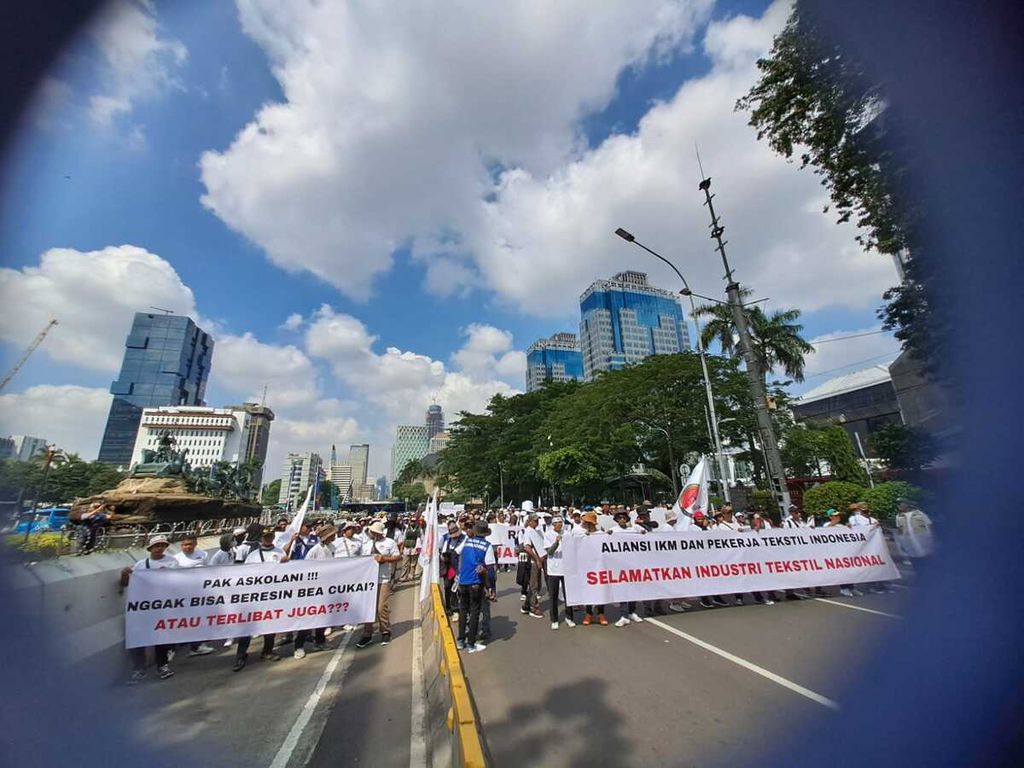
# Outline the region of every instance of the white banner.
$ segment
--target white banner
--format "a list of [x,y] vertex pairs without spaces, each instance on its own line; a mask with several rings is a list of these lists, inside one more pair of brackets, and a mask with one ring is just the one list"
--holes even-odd
[[518,563],[518,557],[516,549],[520,527],[508,524],[490,523],[491,534],[486,538],[494,546],[498,565],[514,565]]
[[370,556],[322,561],[304,561],[192,568],[140,569],[132,573],[127,591],[126,618],[126,647],[206,641],[302,629],[364,623],[374,620],[376,612],[378,564]]
[[900,578],[880,529],[854,530],[842,528],[800,530],[778,529],[766,533],[672,532],[619,536],[597,533],[584,537],[566,537],[563,541],[567,604],[575,605],[678,598],[890,580]]
[[437,549],[439,541],[438,510],[438,490],[436,487],[426,509],[424,530],[422,537],[422,545],[419,557],[419,563],[422,568],[419,601],[423,602],[430,596],[430,585],[439,582],[439,567],[437,553]]

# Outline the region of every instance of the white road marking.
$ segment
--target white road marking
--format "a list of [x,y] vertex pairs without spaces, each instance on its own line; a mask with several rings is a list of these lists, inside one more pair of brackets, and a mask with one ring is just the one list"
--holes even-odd
[[[341,666],[341,680],[346,672],[352,661],[354,654],[344,654],[354,633],[349,631],[334,653],[313,691],[302,708],[272,762],[269,768],[286,768],[293,755],[305,728],[311,719],[322,696],[337,669]],[[340,692],[340,679],[336,691]]]
[[815,601],[821,602],[845,608],[898,619],[904,618],[898,615],[856,605],[841,602],[825,598],[814,598]]
[[412,596],[414,603],[412,649],[412,693],[410,749],[410,768],[422,768],[430,765],[426,748],[425,717],[425,693],[422,662],[421,606],[417,588]]
[[701,640],[657,619],[648,618],[644,620],[661,628],[698,646],[761,676],[813,701],[831,709],[839,711],[840,707],[838,703],[830,699],[733,654]]

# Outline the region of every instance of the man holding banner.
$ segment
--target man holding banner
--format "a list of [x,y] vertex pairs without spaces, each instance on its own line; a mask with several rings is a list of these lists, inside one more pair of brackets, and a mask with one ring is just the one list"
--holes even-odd
[[[389,602],[392,590],[392,579],[396,565],[402,558],[398,545],[393,539],[386,537],[384,525],[380,520],[370,525],[367,531],[370,538],[364,546],[362,554],[373,558],[378,564],[377,622],[381,635],[381,645],[386,647],[391,641],[390,608]],[[356,645],[360,649],[369,646],[372,642],[374,623],[372,619],[364,625],[363,635]]]

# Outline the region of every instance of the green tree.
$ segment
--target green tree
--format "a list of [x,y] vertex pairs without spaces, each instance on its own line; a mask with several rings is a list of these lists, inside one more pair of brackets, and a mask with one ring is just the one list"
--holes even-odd
[[794,424],[781,432],[781,453],[784,466],[786,470],[790,475],[802,477],[813,476],[822,477],[822,462],[827,460],[822,439],[822,430],[811,425],[802,425]]
[[939,442],[926,432],[897,423],[884,426],[874,432],[869,439],[870,445],[874,453],[891,469],[916,471],[934,461],[940,454]]
[[855,483],[863,486],[868,483],[867,473],[860,459],[856,454],[853,443],[845,429],[840,426],[831,426],[821,431],[819,438],[822,452],[830,467],[830,474],[833,480]]
[[878,311],[884,327],[893,331],[902,344],[933,373],[942,348],[953,329],[950,317],[930,295],[939,265],[919,254],[916,246],[919,215],[905,186],[910,148],[901,144],[887,109],[885,85],[869,77],[857,54],[836,41],[819,18],[815,4],[798,0],[783,30],[776,36],[770,55],[758,61],[761,78],[735,106],[750,113],[750,124],[772,149],[789,159],[798,154],[801,168],[811,167],[829,193],[839,223],[851,221],[857,225],[856,239],[866,249],[901,258],[906,276],[903,284],[884,293],[885,306]]
[[395,483],[392,487],[392,496],[397,499],[409,501],[410,505],[414,504],[418,504],[427,500],[429,496],[423,483]]
[[872,488],[867,489],[864,495],[864,500],[869,504],[872,514],[880,520],[886,522],[892,522],[897,514],[899,499],[906,498],[916,502],[922,498],[923,493],[921,489],[909,483],[898,481],[890,481],[877,484]]
[[866,488],[860,484],[841,481],[830,481],[810,488],[804,493],[803,498],[804,512],[809,515],[822,515],[827,509],[832,508],[846,515],[850,504],[865,500]]
[[418,479],[434,477],[434,470],[427,467],[420,459],[413,459],[407,463],[397,477],[397,482],[405,484],[411,483]]
[[574,493],[581,492],[601,477],[598,470],[588,453],[577,447],[564,447],[541,454],[538,458],[538,465],[540,476],[549,483]]
[[278,503],[280,493],[281,479],[275,479],[264,486],[261,496],[261,502],[265,505],[273,505]]

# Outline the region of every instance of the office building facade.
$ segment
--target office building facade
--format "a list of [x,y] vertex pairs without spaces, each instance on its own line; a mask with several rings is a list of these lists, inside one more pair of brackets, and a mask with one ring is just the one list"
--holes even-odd
[[428,454],[430,437],[427,426],[409,425],[402,425],[397,427],[395,440],[392,449],[392,483],[397,479],[403,469],[411,461],[421,459]]
[[690,347],[689,334],[681,307],[675,294],[649,284],[646,273],[628,271],[619,273],[608,280],[597,280],[580,296],[580,343],[585,381],[590,381],[601,372],[620,369],[653,355],[678,353]]
[[428,407],[426,415],[426,426],[428,439],[433,437],[445,429],[443,411],[440,405],[433,404]]
[[38,455],[45,453],[47,448],[47,441],[42,438],[25,435],[12,435],[4,439],[0,449],[0,458],[11,459],[24,462],[29,460]]
[[528,348],[527,355],[526,388],[528,392],[536,390],[546,381],[566,381],[573,380],[582,381],[584,377],[583,359],[579,342],[575,333],[560,332],[546,339],[539,339]]
[[348,463],[352,468],[352,482],[359,486],[364,486],[367,482],[367,474],[370,446],[367,444],[356,444],[350,446]]
[[214,340],[187,317],[175,315],[136,313],[131,330],[125,342],[125,352],[119,375],[110,388],[113,397],[98,457],[99,461],[124,466],[130,464],[143,410],[148,407],[171,406],[202,406],[214,348]]
[[308,489],[318,478],[323,476],[323,469],[320,455],[314,452],[305,453],[289,453],[283,462],[280,491],[278,503],[290,510],[296,509],[303,503]]

